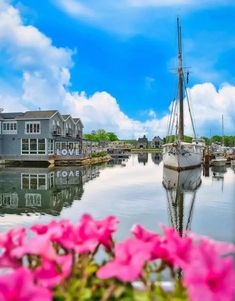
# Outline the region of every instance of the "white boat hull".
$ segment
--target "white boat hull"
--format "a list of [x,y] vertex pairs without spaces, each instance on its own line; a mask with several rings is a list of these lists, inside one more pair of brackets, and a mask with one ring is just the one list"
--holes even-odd
[[189,143],[185,143],[177,145],[173,144],[169,144],[164,146],[163,155],[163,162],[165,167],[175,170],[179,171],[181,170],[185,170],[195,168],[201,166],[202,154],[202,150],[199,146],[193,145]]

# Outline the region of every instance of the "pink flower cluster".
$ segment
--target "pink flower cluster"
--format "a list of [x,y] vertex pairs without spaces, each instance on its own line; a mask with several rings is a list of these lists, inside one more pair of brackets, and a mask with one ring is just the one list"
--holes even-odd
[[58,285],[63,285],[73,272],[73,265],[77,264],[75,258],[79,258],[76,254],[90,254],[93,259],[96,252],[101,245],[110,257],[110,261],[98,269],[97,276],[102,279],[116,278],[123,282],[127,282],[143,279],[145,267],[156,261],[163,263],[171,269],[183,269],[183,284],[187,290],[189,299],[193,301],[233,301],[235,296],[235,274],[232,257],[224,256],[235,252],[235,248],[232,244],[216,242],[204,237],[199,237],[188,233],[182,238],[175,229],[163,227],[163,236],[147,230],[136,224],[132,229],[132,237],[115,245],[112,236],[119,221],[115,217],[110,216],[102,220],[95,220],[89,215],[83,215],[79,222],[73,226],[68,220],[54,221],[46,225],[35,225],[30,228],[34,234],[29,240],[25,229],[14,229],[0,235],[0,301],[36,301],[43,300],[48,301],[53,299],[53,290]]
[[143,268],[145,264],[157,260],[163,260],[169,267],[182,269],[184,275],[183,282],[188,291],[189,296],[192,301],[235,301],[235,273],[232,258],[222,257],[228,253],[235,253],[235,246],[228,243],[222,243],[203,238],[198,237],[196,242],[193,235],[181,237],[175,229],[163,227],[164,236],[161,236],[151,231],[145,230],[141,225],[135,225],[132,229],[133,239],[127,239],[126,241],[116,244],[115,251],[115,258],[104,266],[99,269],[97,276],[104,279],[112,277],[116,277],[122,281],[133,281],[141,278]]
[[[90,215],[83,215],[80,221],[74,226],[68,220],[54,221],[47,225],[35,225],[30,228],[35,234],[33,238],[27,240],[26,229],[15,229],[8,232],[0,234],[0,269],[7,268],[11,270],[8,274],[3,273],[0,277],[0,301],[42,301],[52,300],[52,291],[55,286],[62,283],[71,275],[74,254],[92,253],[99,245],[103,245],[106,249],[111,250],[113,245],[112,234],[116,229],[118,221],[115,217],[110,216],[102,220],[95,221]],[[29,265],[32,260],[37,263],[34,267]],[[25,259],[29,262],[25,265]]]

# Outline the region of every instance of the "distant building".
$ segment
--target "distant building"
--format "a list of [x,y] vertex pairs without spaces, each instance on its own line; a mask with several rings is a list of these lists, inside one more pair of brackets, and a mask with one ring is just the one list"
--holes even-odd
[[148,140],[145,135],[143,137],[138,139],[137,144],[137,148],[146,148],[144,149],[148,148],[148,143],[149,145]]
[[163,141],[159,136],[155,136],[152,141],[151,143],[151,147],[154,148],[159,148],[163,145]]
[[77,155],[82,154],[82,147],[83,125],[79,118],[73,118],[69,115],[62,115],[56,110],[49,110],[47,111],[34,111],[5,113],[0,113],[0,161],[7,160],[40,161],[48,161],[51,156],[56,156]]

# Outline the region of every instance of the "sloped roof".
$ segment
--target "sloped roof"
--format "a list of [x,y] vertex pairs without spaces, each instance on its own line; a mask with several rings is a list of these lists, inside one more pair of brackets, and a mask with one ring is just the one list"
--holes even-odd
[[62,115],[62,116],[65,121],[70,117],[72,117],[68,114],[64,114],[66,115]]
[[73,118],[73,119],[76,125],[78,122],[82,125],[83,128],[83,124],[80,118]]
[[58,112],[57,110],[53,110],[43,111],[40,110],[36,111],[28,111],[23,114],[23,115],[18,118],[19,119],[49,119],[53,116]]
[[7,113],[0,113],[0,119],[14,119],[18,117],[23,115],[25,113],[19,112],[11,112]]

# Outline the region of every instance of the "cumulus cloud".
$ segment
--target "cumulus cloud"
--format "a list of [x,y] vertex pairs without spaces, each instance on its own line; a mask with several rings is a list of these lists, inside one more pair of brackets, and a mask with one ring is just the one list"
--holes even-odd
[[[0,102],[6,111],[23,111],[29,109],[42,109],[56,108],[65,113],[70,113],[75,117],[80,117],[85,125],[85,133],[98,128],[103,128],[108,131],[114,131],[122,138],[136,138],[145,134],[150,138],[156,135],[165,136],[169,117],[168,113],[161,118],[157,118],[156,112],[149,108],[147,120],[141,121],[131,118],[123,112],[115,98],[107,92],[97,92],[88,97],[85,92],[70,91],[70,69],[72,65],[72,51],[68,49],[55,47],[51,40],[34,26],[24,25],[18,10],[4,1],[0,0],[0,47],[5,53],[7,68],[13,70],[14,75],[11,79],[11,85],[4,78],[0,78]],[[214,130],[220,130],[221,113],[224,113],[225,127],[225,133],[234,134],[235,114],[233,109],[235,105],[235,87],[225,83],[218,91],[212,83],[205,83],[191,88],[189,92],[193,104],[196,123],[199,135],[208,134],[210,127]],[[186,114],[185,123],[187,130],[187,134],[191,134],[189,118]],[[18,77],[15,79],[15,71]]]
[[[58,104],[64,99],[64,88],[70,84],[70,74],[69,69],[72,65],[72,51],[68,49],[64,48],[55,47],[52,43],[51,39],[39,31],[36,27],[28,25],[24,25],[18,10],[4,1],[0,0],[0,47],[2,51],[1,55],[6,56],[5,63],[7,69],[19,74],[17,82],[20,86],[22,93],[19,98],[32,107],[39,102],[48,107]],[[8,102],[4,101],[6,108],[10,109]],[[2,77],[1,85],[7,85]],[[1,94],[3,98],[10,95]]]
[[[138,121],[130,118],[125,114],[121,110],[116,99],[106,92],[98,92],[88,98],[85,93],[79,93],[67,94],[66,102],[68,109],[72,107],[74,113],[79,114],[84,122],[88,131],[97,128],[104,128],[110,131],[114,131],[121,137],[126,138],[134,137],[136,138],[145,134],[150,138],[156,135],[165,136],[167,133],[167,125],[169,118],[169,113],[161,118],[156,118],[156,114],[153,110],[149,110],[149,119],[143,122]],[[221,134],[221,116],[224,115],[225,130],[225,134],[235,134],[235,111],[230,108],[235,108],[235,86],[225,84],[217,91],[214,85],[210,83],[203,83],[205,84],[196,85],[189,89],[188,93],[190,97],[191,107],[194,116],[194,120],[198,136],[213,134]],[[190,117],[187,109],[187,105],[185,100],[185,133],[192,136],[192,127]]]
[[73,108],[74,114],[78,114],[81,118],[86,126],[86,131],[91,131],[92,129],[103,128],[108,131],[112,131],[117,133],[119,137],[126,138],[136,138],[145,134],[151,137],[155,132],[163,134],[166,127],[161,126],[165,123],[165,118],[162,120],[149,120],[145,122],[141,122],[128,117],[120,108],[116,99],[106,92],[97,92],[93,95],[88,98],[84,92],[79,94],[80,93],[67,94],[66,103],[68,108]]

